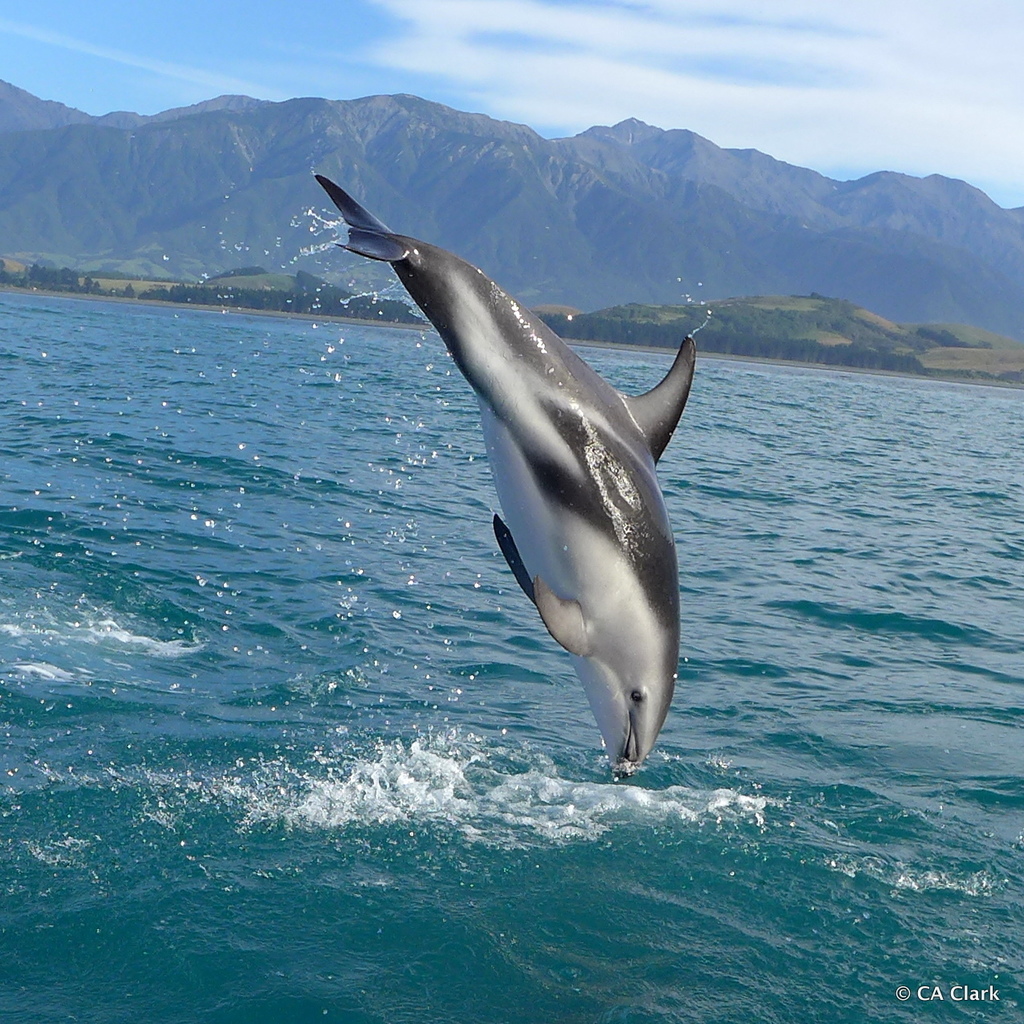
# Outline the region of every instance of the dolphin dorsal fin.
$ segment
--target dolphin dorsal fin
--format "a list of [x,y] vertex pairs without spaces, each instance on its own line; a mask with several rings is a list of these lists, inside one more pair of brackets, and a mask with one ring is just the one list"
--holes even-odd
[[653,458],[657,462],[671,438],[684,409],[690,392],[695,368],[696,350],[695,342],[691,336],[686,336],[670,369],[661,382],[648,392],[635,397],[623,396],[628,410],[645,437]]
[[316,179],[341,213],[350,230],[348,243],[343,247],[366,257],[389,262],[395,262],[407,257],[409,250],[384,223],[370,213],[330,179],[318,174]]

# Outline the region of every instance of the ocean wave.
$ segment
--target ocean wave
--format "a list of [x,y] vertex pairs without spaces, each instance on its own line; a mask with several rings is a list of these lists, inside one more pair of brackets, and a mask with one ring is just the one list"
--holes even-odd
[[866,633],[912,636],[935,642],[955,641],[983,646],[998,639],[994,634],[982,628],[954,622],[942,617],[911,614],[894,609],[871,610],[809,600],[768,601],[765,606],[792,614],[797,618],[809,620],[830,628],[850,629]]
[[367,756],[348,756],[316,751],[300,765],[285,757],[239,761],[228,771],[107,766],[100,774],[41,767],[50,784],[133,790],[146,803],[145,816],[170,829],[192,818],[200,808],[220,807],[242,832],[275,826],[312,832],[336,832],[385,826],[436,827],[456,829],[467,842],[508,848],[593,840],[615,828],[627,826],[705,825],[765,828],[768,811],[777,801],[727,788],[701,790],[678,786],[647,790],[633,782],[578,781],[560,776],[558,767],[547,758],[499,748],[488,749],[482,741],[448,734],[403,740],[379,741]]

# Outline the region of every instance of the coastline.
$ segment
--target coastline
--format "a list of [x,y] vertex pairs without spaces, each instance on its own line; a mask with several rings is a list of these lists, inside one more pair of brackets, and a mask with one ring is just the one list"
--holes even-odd
[[[276,310],[262,310],[216,305],[181,303],[155,299],[145,299],[0,285],[0,293],[16,295],[37,295],[51,298],[106,302],[178,310],[186,309],[223,315],[236,315],[304,320],[321,324],[367,326],[412,331],[420,334],[435,330],[427,321],[421,325]],[[888,370],[719,353],[700,350],[698,341],[698,357],[703,358],[760,365],[791,367],[814,371],[891,377],[936,383],[961,384],[1019,390],[1024,390],[1024,382],[1019,382],[954,375],[924,375]],[[672,356],[676,350],[666,347],[626,344],[596,340],[561,339],[574,348],[607,349],[622,352],[635,351]]]
[[[915,374],[892,370],[818,363],[763,357],[755,357],[701,350],[698,339],[697,358],[756,365],[786,367],[822,372],[891,377],[933,383],[959,384],[1024,390],[1024,382],[1007,381],[964,376]],[[625,352],[634,351],[674,356],[676,350],[665,347],[621,344],[594,340],[561,339],[572,347],[606,349]]]
[[30,289],[7,285],[0,285],[0,292],[15,295],[37,295],[49,298],[80,300],[124,304],[142,307],[153,307],[177,310],[193,310],[224,315],[229,314],[288,319],[298,319],[322,323],[355,324],[367,326],[402,329],[421,332],[433,330],[432,325],[424,321],[423,325],[305,313],[276,310],[265,310],[217,305],[175,302],[166,300],[138,298],[59,291],[34,288]]

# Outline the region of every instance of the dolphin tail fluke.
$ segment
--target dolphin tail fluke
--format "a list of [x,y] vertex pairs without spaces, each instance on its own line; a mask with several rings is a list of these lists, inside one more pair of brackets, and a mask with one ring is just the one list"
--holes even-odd
[[409,253],[408,247],[400,243],[395,236],[379,234],[352,228],[349,233],[349,240],[343,247],[360,255],[373,259],[390,262],[394,262],[404,259]]
[[330,179],[318,174],[316,179],[341,213],[349,228],[349,239],[344,248],[372,259],[393,262],[403,259],[408,255],[408,249],[385,224],[370,213]]
[[671,438],[685,407],[690,391],[695,370],[696,348],[693,338],[688,335],[684,340],[673,364],[665,378],[651,390],[639,396],[625,398],[626,404],[634,420],[643,433],[656,463]]
[[350,227],[380,234],[392,234],[391,229],[370,213],[335,183],[322,175],[316,173],[315,177],[318,183],[323,187]]

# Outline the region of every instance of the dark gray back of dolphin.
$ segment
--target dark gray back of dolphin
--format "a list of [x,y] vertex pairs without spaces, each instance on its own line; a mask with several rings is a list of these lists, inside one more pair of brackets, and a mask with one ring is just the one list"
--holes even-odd
[[[696,352],[692,337],[686,336],[668,373],[654,388],[638,396],[622,396],[633,418],[645,437],[654,460],[659,460],[684,411],[692,385]],[[368,258],[394,263],[407,258],[410,250],[408,240],[394,232],[330,179],[318,174],[314,176],[341,213],[350,230],[348,242],[342,247]],[[542,322],[537,321],[535,328],[562,343]]]

